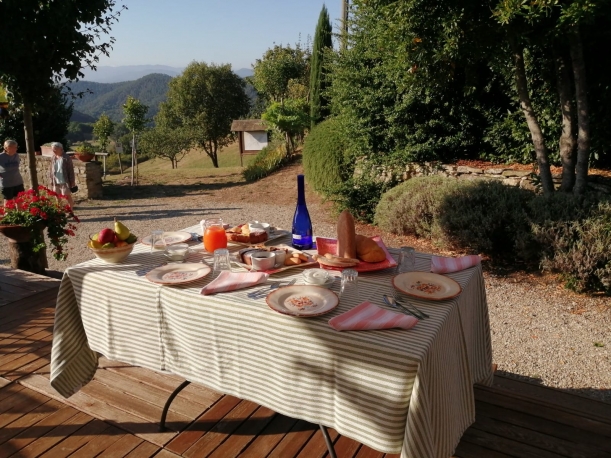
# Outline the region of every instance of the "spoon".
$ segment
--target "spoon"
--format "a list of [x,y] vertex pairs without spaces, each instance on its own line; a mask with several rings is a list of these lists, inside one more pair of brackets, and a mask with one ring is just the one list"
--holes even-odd
[[407,315],[414,316],[412,317],[420,318],[419,316],[414,313],[413,313],[402,307],[400,307],[395,303],[390,300],[386,295],[383,295],[383,300],[385,304]]
[[428,316],[414,307],[415,311],[400,303],[393,298],[386,295],[383,295],[385,302],[392,307],[406,311],[417,318],[421,319],[428,318]]

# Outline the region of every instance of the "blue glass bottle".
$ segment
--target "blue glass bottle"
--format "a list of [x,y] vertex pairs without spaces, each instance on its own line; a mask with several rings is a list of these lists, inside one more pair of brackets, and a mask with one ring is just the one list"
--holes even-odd
[[306,204],[305,199],[305,194],[304,175],[301,174],[297,176],[298,194],[297,204],[293,220],[292,231],[292,246],[297,249],[302,250],[311,249],[313,245],[312,228],[312,224]]

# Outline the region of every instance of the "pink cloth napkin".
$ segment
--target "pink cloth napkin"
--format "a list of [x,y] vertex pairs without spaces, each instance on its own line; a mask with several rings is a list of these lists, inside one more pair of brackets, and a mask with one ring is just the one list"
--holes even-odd
[[481,258],[477,254],[453,258],[432,256],[431,263],[431,272],[436,273],[448,273],[460,271],[473,266],[477,265],[481,263]]
[[201,294],[206,295],[236,290],[252,286],[266,281],[269,276],[269,274],[261,272],[247,272],[237,273],[224,271],[219,274],[220,275],[201,290]]
[[414,317],[399,313],[383,309],[371,303],[366,301],[357,306],[351,310],[329,320],[329,325],[336,330],[340,331],[353,330],[372,330],[396,328],[410,329],[418,323],[418,320]]

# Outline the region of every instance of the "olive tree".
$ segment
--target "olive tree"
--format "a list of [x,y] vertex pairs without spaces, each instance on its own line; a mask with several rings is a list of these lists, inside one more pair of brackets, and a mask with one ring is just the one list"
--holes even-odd
[[136,185],[138,180],[137,169],[137,153],[136,142],[138,134],[144,130],[148,121],[146,115],[148,111],[148,107],[132,96],[128,96],[126,103],[123,106],[123,110],[125,117],[122,122],[128,130],[132,133],[132,164],[131,185],[134,186],[134,172],[135,174]]

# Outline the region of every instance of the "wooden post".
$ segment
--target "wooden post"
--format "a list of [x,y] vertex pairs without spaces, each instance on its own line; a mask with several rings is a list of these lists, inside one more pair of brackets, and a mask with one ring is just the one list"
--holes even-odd
[[242,131],[240,131],[238,136],[239,140],[240,159],[241,167],[243,167],[243,163],[244,145],[244,132]]

